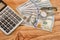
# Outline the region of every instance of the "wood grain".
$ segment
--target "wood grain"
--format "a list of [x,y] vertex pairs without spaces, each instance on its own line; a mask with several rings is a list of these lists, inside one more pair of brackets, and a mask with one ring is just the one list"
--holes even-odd
[[[0,40],[22,40],[25,39],[25,40],[28,40],[28,39],[32,38],[31,40],[37,40],[37,39],[40,39],[40,36],[42,40],[43,40],[42,37],[43,36],[43,39],[45,37],[46,34],[46,37],[50,36],[51,37],[50,35],[55,35],[58,36],[59,35],[60,38],[60,34],[59,33],[60,33],[60,15],[59,14],[55,15],[55,23],[54,23],[54,27],[52,32],[47,32],[48,31],[38,30],[38,29],[35,29],[30,27],[26,27],[26,26],[20,26],[11,35],[7,36],[0,30]],[[16,7],[23,3],[26,2],[27,0],[3,0],[6,3],[17,12],[16,9]],[[60,0],[57,0],[57,1],[56,0],[51,0],[51,2],[53,6],[58,8],[58,11],[60,11]],[[36,39],[34,37],[36,37]],[[47,35],[47,34],[49,34]],[[28,37],[30,37],[28,38]],[[56,32],[57,32],[57,33]],[[53,36],[54,37],[54,36]],[[34,38],[34,39],[33,38]],[[48,40],[48,39],[47,40]]]

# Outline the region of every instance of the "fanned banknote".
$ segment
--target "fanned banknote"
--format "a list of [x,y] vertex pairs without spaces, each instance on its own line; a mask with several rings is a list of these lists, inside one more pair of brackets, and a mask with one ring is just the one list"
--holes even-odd
[[25,20],[25,24],[30,26],[30,25],[35,27],[36,28],[45,30],[49,31],[52,31],[53,26],[54,22],[54,19],[53,10],[44,10],[46,11],[42,10],[41,9],[45,7],[46,8],[52,7],[52,3],[51,5],[50,0],[28,0],[28,1],[18,7],[17,6],[17,11],[23,15],[24,16],[28,18]]

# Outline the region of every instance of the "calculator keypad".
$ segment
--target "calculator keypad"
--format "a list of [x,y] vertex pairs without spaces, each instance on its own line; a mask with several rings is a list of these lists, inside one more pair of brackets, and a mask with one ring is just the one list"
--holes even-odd
[[14,12],[7,6],[5,9],[0,12],[0,13],[4,13],[1,15],[0,21],[0,25],[1,29],[5,31],[7,33],[8,33],[12,30],[20,23],[22,19]]

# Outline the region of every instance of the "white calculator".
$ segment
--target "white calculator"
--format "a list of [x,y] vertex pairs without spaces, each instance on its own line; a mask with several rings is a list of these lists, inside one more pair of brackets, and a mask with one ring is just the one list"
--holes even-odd
[[22,22],[24,20],[18,15],[17,14],[17,13],[5,3],[4,2],[0,0],[0,29],[7,35],[11,34]]

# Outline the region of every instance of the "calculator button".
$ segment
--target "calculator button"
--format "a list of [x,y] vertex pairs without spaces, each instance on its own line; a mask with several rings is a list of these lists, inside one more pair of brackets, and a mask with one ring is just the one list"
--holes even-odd
[[19,21],[21,21],[21,18],[17,16],[16,15],[16,19]]
[[12,24],[13,27],[17,26],[15,25],[17,24]]
[[12,30],[14,28],[9,24],[6,25],[8,29]]

